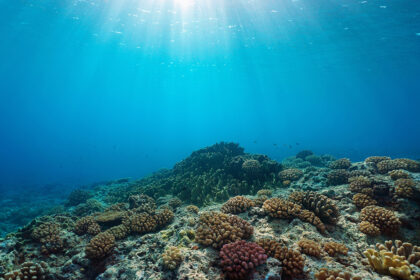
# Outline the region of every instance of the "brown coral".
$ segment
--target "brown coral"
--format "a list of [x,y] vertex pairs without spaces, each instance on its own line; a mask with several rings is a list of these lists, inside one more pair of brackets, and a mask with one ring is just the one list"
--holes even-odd
[[187,211],[191,213],[197,214],[199,212],[199,208],[197,206],[193,205],[188,205],[186,208]]
[[362,193],[358,193],[354,195],[352,199],[357,208],[361,209],[367,206],[374,205],[378,204],[377,203],[376,200],[375,200],[368,195]]
[[301,210],[301,206],[297,204],[280,198],[272,198],[270,199],[269,199],[264,202],[262,207],[271,217],[276,218],[290,219],[298,216]]
[[327,251],[328,255],[329,255],[333,257],[339,254],[343,255],[347,255],[348,253],[348,248],[343,244],[336,242],[330,241],[332,242],[327,242],[323,244],[323,248],[326,253]]
[[281,244],[273,240],[265,239],[261,239],[257,241],[257,244],[263,248],[268,256],[278,259],[282,263],[283,273],[290,277],[295,277],[300,275],[303,273],[304,263],[304,259],[300,252],[292,250],[282,246]]
[[408,198],[412,197],[414,193],[414,192],[413,188],[417,185],[416,184],[412,179],[406,179],[402,178],[395,181],[396,188],[395,186],[395,192],[399,197]]
[[257,196],[259,197],[263,196],[270,197],[272,194],[272,190],[268,189],[262,189],[258,191],[257,192]]
[[145,233],[150,232],[155,230],[157,226],[156,220],[150,215],[146,213],[141,213],[139,214],[129,215],[123,219],[122,224],[132,232],[137,233]]
[[293,192],[289,197],[289,199],[302,206],[302,207],[315,213],[316,216],[326,223],[335,224],[339,215],[339,212],[335,202],[326,196],[317,193],[312,191],[307,191],[303,192]]
[[206,212],[200,215],[198,226],[196,232],[196,241],[205,246],[211,246],[215,248],[221,248],[225,244],[249,238],[253,232],[253,227],[246,221],[236,216],[217,212]]
[[177,197],[173,197],[175,198],[171,198],[168,202],[169,207],[173,208],[171,209],[176,209],[180,206],[182,205],[182,201]]
[[381,231],[379,227],[375,226],[375,225],[365,221],[361,221],[363,222],[359,223],[359,230],[364,233],[370,236],[377,236],[381,234]]
[[87,233],[91,235],[97,235],[101,230],[100,226],[99,225],[94,219],[94,218],[90,216],[85,216],[87,217],[80,218],[76,223],[74,229],[75,233],[79,235],[82,235]]
[[296,181],[302,177],[303,176],[303,172],[301,170],[293,168],[289,168],[291,169],[287,169],[280,171],[278,175],[281,181]]
[[349,159],[345,158],[341,158],[341,159],[336,160],[332,162],[329,164],[329,168],[334,169],[348,169],[351,165],[351,163]]
[[388,173],[388,174],[391,178],[391,179],[395,181],[395,180],[402,179],[408,179],[410,176],[407,172],[401,169],[396,169],[398,170],[393,170]]
[[21,268],[17,270],[4,274],[4,279],[7,280],[19,280],[23,279],[40,280],[46,279],[47,273],[47,267],[46,263],[42,262],[40,264],[32,262],[24,262],[21,266]]
[[171,209],[165,208],[163,208],[159,210],[153,217],[156,222],[156,226],[158,229],[163,227],[171,222],[174,218],[174,214]]
[[369,223],[373,225],[379,229],[381,233],[389,234],[393,234],[399,231],[401,223],[399,219],[395,216],[394,212],[378,206],[367,206],[361,210],[360,216],[360,220]]
[[366,164],[367,163],[372,163],[376,165],[377,164],[382,161],[387,160],[391,160],[391,158],[386,156],[372,156],[365,159]]
[[87,258],[90,259],[102,259],[104,258],[111,253],[115,245],[115,238],[111,233],[105,232],[97,235],[98,236],[93,237],[89,243],[85,248],[85,253]]
[[129,235],[131,231],[130,228],[127,227],[123,224],[120,225],[112,227],[105,231],[106,232],[111,234],[116,238],[114,239],[119,240],[123,239]]
[[297,244],[300,248],[301,252],[307,255],[312,256],[319,258],[320,258],[322,252],[319,243],[316,242],[312,240],[306,239],[301,239]]
[[298,215],[299,219],[305,222],[307,222],[313,225],[322,233],[324,233],[326,229],[324,224],[319,217],[315,215],[316,214],[306,209],[302,209]]
[[226,203],[225,202],[221,208],[221,212],[235,214],[245,212],[254,205],[253,201],[243,196],[236,196],[232,198],[230,198]]
[[379,173],[385,174],[386,173],[395,170],[400,169],[404,169],[413,172],[419,172],[420,170],[420,163],[411,159],[401,158],[402,159],[387,160],[381,161],[376,165]]
[[327,174],[327,181],[329,185],[333,186],[337,185],[346,184],[348,183],[349,173],[347,170],[343,169],[336,169]]
[[44,254],[56,253],[62,250],[64,246],[64,242],[60,236],[60,226],[55,223],[47,222],[41,224],[35,228],[32,232],[31,237],[36,240],[42,244],[41,248],[41,252]]
[[362,278],[358,276],[356,276],[352,277],[352,276],[349,272],[337,271],[333,270],[329,270],[326,268],[322,268],[316,273],[315,274],[315,279],[318,280],[362,280]]
[[130,209],[136,209],[136,212],[145,212],[151,214],[153,214],[156,208],[156,204],[154,199],[151,197],[144,194],[139,194],[141,195],[134,195],[130,196],[128,200]]
[[391,252],[396,255],[404,257],[410,264],[413,264],[419,267],[420,267],[420,247],[407,242],[402,242],[401,240],[397,240],[393,241],[389,240],[384,242],[384,244],[377,243],[376,248],[381,251],[384,250],[390,252]]
[[179,248],[174,246],[169,246],[164,252],[161,257],[162,257],[163,266],[167,269],[172,270],[176,269],[179,266],[183,259],[183,256],[180,249]]
[[368,177],[364,176],[358,176],[356,177],[351,177],[349,180],[349,187],[350,191],[359,193],[363,193],[369,195],[373,195],[372,182]]

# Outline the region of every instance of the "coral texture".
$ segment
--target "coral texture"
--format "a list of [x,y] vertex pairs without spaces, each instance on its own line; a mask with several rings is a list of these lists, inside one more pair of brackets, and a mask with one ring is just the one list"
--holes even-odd
[[82,235],[87,233],[91,235],[97,235],[101,230],[100,226],[99,225],[94,219],[94,218],[90,216],[85,216],[87,217],[80,218],[76,223],[74,229],[75,233],[79,235]]
[[332,170],[329,174],[328,172],[327,178],[328,184],[333,186],[337,185],[346,184],[348,181],[349,176],[349,172],[347,170],[343,169],[335,169],[337,170]]
[[[388,234],[393,234],[399,231],[401,223],[399,219],[395,215],[392,211],[386,209],[378,206],[367,206],[361,210],[360,216],[360,220],[371,224],[379,229],[381,233]],[[368,234],[367,232],[364,233]]]
[[205,246],[211,246],[215,248],[221,248],[225,244],[249,238],[253,232],[253,227],[246,221],[236,216],[215,212],[206,212],[201,214],[196,232],[196,241]]
[[297,243],[300,248],[301,252],[307,255],[312,256],[319,258],[321,257],[321,255],[322,251],[320,246],[319,243],[316,242],[312,240],[306,239],[302,239]]
[[46,279],[47,275],[46,263],[40,263],[40,264],[32,262],[24,262],[21,266],[21,268],[17,270],[4,274],[4,279],[7,280],[22,280],[26,279],[35,280],[42,280]]
[[183,259],[183,256],[180,249],[179,248],[174,246],[171,246],[166,249],[162,255],[163,266],[167,269],[172,270],[176,269],[179,266]]
[[408,173],[405,171],[401,169],[396,169],[398,170],[393,170],[388,173],[388,174],[391,178],[391,179],[395,181],[395,180],[402,179],[408,179],[410,177]]
[[339,271],[333,270],[329,270],[326,268],[322,268],[317,272],[314,274],[316,280],[362,280],[362,278],[358,276],[354,276],[354,277],[348,272]]
[[348,169],[351,165],[351,164],[350,160],[346,158],[342,158],[334,161],[329,164],[329,167],[332,169]]
[[88,245],[86,246],[85,251],[86,257],[89,259],[102,259],[104,258],[111,253],[115,246],[115,238],[112,234],[103,232],[99,234],[92,238]]
[[235,214],[245,212],[251,207],[255,205],[254,204],[253,201],[243,196],[236,196],[234,197],[229,199],[221,208],[221,212],[226,213],[230,213]]
[[356,176],[358,177],[353,177],[349,178],[349,187],[350,191],[354,192],[367,194],[370,195],[373,193],[372,184],[372,182],[368,177],[364,176]]
[[228,279],[239,279],[237,280],[247,279],[251,278],[254,271],[256,267],[265,263],[267,258],[264,249],[257,244],[252,242],[248,242],[241,240],[233,243],[225,244],[222,248],[219,255],[221,259],[220,264],[222,270]]
[[348,248],[343,244],[336,242],[334,242],[330,241],[332,242],[327,242],[323,244],[324,251],[328,253],[328,255],[333,256],[333,257],[339,254],[343,255],[347,255],[348,253]]
[[291,181],[295,181],[299,179],[303,176],[303,172],[299,169],[291,168],[289,169],[287,169],[280,171],[278,175],[281,181],[285,181],[287,180]]
[[413,196],[414,192],[413,188],[417,185],[416,184],[412,179],[406,179],[402,178],[395,181],[396,188],[395,186],[395,193],[400,197],[406,198],[410,198]]
[[361,209],[367,206],[376,205],[377,203],[377,201],[372,198],[368,195],[362,193],[358,193],[354,195],[352,199],[353,203],[355,204],[357,208]]
[[419,267],[420,267],[420,247],[412,244],[408,242],[402,242],[401,240],[397,240],[393,241],[389,240],[384,242],[384,244],[377,243],[376,248],[381,251],[383,250],[391,252],[396,255],[404,257],[410,264],[413,264]]

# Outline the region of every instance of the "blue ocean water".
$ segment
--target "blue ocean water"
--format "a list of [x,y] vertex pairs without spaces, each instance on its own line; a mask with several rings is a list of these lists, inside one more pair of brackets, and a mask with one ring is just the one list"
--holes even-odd
[[420,158],[420,2],[409,0],[283,0],[122,0],[118,1],[106,0],[0,0],[0,185],[3,190],[40,187],[49,184],[61,184],[66,187],[123,177],[139,177],[164,167],[168,168],[197,149],[222,141],[237,141],[249,152],[266,154],[278,160],[304,149],[360,160],[370,155],[383,155]]

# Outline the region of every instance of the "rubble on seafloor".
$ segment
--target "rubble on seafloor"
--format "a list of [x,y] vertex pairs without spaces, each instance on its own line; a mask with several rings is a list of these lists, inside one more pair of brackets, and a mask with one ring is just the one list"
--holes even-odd
[[170,170],[163,170],[137,181],[122,179],[73,191],[58,212],[38,217],[18,230],[10,233],[0,241],[0,279],[79,279],[133,279],[137,280],[178,279],[184,280],[219,279],[315,279],[319,280],[348,279],[392,279],[409,280],[420,279],[420,162],[408,159],[394,159],[384,156],[372,156],[361,162],[352,163],[347,159],[336,159],[327,155],[316,155],[306,150],[279,163],[263,155],[247,154],[238,144],[222,142],[194,152]]

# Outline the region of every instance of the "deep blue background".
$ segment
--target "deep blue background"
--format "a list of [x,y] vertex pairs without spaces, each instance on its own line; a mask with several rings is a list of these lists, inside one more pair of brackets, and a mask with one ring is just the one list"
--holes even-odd
[[170,167],[196,149],[221,141],[237,141],[249,152],[264,153],[279,160],[304,148],[359,160],[369,155],[387,155],[420,158],[420,2],[411,0],[349,1],[302,0],[294,1],[260,0],[250,1],[228,0],[154,0],[106,1],[0,0],[0,185],[4,188],[39,186],[50,183],[73,185],[128,176],[139,177],[163,167]]

